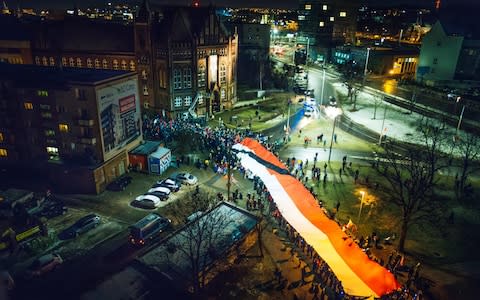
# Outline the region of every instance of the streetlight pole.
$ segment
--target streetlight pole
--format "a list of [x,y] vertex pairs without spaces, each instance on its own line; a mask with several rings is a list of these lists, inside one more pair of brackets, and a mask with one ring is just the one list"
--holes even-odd
[[330,146],[328,160],[328,164],[330,164],[332,149],[333,142],[335,133],[336,122],[337,116],[334,117],[333,128],[332,133]]
[[361,214],[363,206],[364,199],[365,193],[364,191],[360,191],[361,195],[362,195],[361,200],[361,202],[358,216],[357,221],[358,224],[360,221]]
[[366,61],[365,64],[363,80],[362,86],[365,86],[366,77],[368,70],[368,65],[370,52],[371,48],[369,46],[367,49]]
[[386,116],[387,110],[387,106],[385,102],[384,104],[384,113],[382,123],[381,130],[380,134],[379,141],[378,145],[381,146],[382,140],[384,133],[385,128],[384,127]]
[[286,139],[285,143],[288,143],[290,127],[289,121],[290,117],[290,110],[291,100],[289,99],[287,104],[288,108],[287,117],[287,121],[285,131],[286,135]]
[[458,131],[460,130],[461,122],[462,122],[465,108],[465,105],[463,105],[461,113],[459,117],[459,119],[456,130],[456,134],[454,135],[458,136]]
[[325,61],[324,59],[323,75],[321,91],[321,101],[320,105],[323,106],[324,91],[325,85],[326,72],[325,67]]

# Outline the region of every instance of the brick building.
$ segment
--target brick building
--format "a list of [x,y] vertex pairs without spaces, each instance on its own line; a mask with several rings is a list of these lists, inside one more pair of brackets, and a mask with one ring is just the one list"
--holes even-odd
[[53,186],[72,192],[97,193],[103,190],[108,183],[124,173],[128,167],[128,152],[142,141],[141,128],[141,116],[136,72],[35,66],[0,63],[0,164],[24,170],[36,168],[42,170]]

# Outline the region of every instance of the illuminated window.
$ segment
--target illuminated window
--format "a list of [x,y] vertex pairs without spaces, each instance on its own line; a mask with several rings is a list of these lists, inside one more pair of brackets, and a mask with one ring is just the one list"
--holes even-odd
[[54,147],[48,146],[47,145],[46,150],[50,157],[50,159],[58,159],[59,153],[59,151],[57,147]]
[[108,61],[105,59],[103,59],[102,64],[103,69],[108,69]]
[[67,59],[64,57],[62,57],[61,61],[62,59],[62,66],[67,66]]
[[45,57],[46,56],[42,57],[42,63],[44,66],[48,66],[47,58]]
[[24,108],[27,110],[33,110],[33,103],[29,102],[25,102],[24,104]]
[[50,66],[55,66],[55,60],[52,56],[51,58],[50,56],[49,61]]
[[146,70],[142,70],[142,78],[143,80],[147,80],[147,74]]
[[305,16],[303,15],[299,15],[298,18],[299,21],[301,21],[305,20]]
[[68,130],[68,125],[66,124],[59,124],[59,130],[62,132],[68,132],[69,128]]
[[42,90],[38,90],[37,93],[38,96],[44,97],[48,97],[48,91]]
[[1,148],[0,149],[0,157],[7,157],[8,155],[7,149]]
[[200,105],[204,103],[204,98],[202,94],[201,94],[199,95],[198,96],[198,104]]
[[204,87],[206,83],[206,69],[204,65],[200,65],[198,68],[197,77],[198,83],[198,87]]
[[336,18],[332,16],[331,18],[330,16],[330,21],[332,21],[332,23],[335,19]]
[[99,59],[95,59],[94,61],[95,67],[96,69],[100,69],[100,60]]
[[322,10],[326,11],[327,9],[328,11],[328,6],[326,5],[322,5]]
[[192,78],[191,69],[189,68],[184,68],[183,71],[183,87],[186,88],[191,88],[192,86]]
[[340,17],[346,17],[346,15],[347,15],[345,11],[341,11],[339,14]]
[[4,138],[3,133],[0,132],[0,142],[3,142]]
[[40,65],[40,59],[37,55],[35,58],[35,63],[36,65]]
[[92,60],[89,58],[87,58],[87,66],[88,68],[92,68],[93,67]]
[[180,97],[175,97],[174,104],[175,107],[181,107],[182,105],[182,98]]
[[221,64],[220,67],[220,83],[226,83],[226,66],[225,64]]
[[323,21],[319,22],[319,27],[324,27],[325,25]]
[[144,96],[148,96],[149,94],[147,85],[144,85],[143,88],[143,94]]
[[113,68],[114,70],[118,70],[119,66],[118,64],[118,60],[114,59],[113,62]]
[[192,102],[192,97],[190,96],[186,96],[184,99],[184,105],[186,106],[190,106]]
[[305,10],[311,10],[311,4],[305,4]]
[[48,129],[44,131],[45,135],[46,136],[48,137],[55,136],[55,131],[52,129]]
[[136,69],[135,63],[132,59],[130,62],[130,69],[131,71],[135,71]]
[[81,69],[82,65],[82,61],[81,58],[77,58],[76,63],[77,63],[77,67],[80,67]]
[[223,101],[224,100],[226,99],[226,93],[225,89],[221,89],[220,94],[221,94],[220,97]]
[[51,119],[52,117],[52,116],[51,112],[42,112],[41,114],[42,118],[47,119]]
[[69,58],[69,63],[70,67],[75,67],[75,62],[73,58]]
[[121,61],[121,66],[122,70],[127,70],[127,62],[124,60]]
[[50,110],[51,108],[51,106],[47,104],[40,104],[40,108],[46,110]]
[[173,73],[174,81],[174,89],[181,89],[182,87],[182,77],[181,70],[177,68],[175,68]]

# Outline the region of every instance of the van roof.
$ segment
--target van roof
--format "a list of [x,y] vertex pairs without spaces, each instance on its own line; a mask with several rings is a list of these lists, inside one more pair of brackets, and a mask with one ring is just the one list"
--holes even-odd
[[156,221],[163,218],[163,217],[157,214],[153,213],[151,213],[143,218],[133,225],[132,226],[132,227],[137,228],[142,228],[151,223],[152,222]]

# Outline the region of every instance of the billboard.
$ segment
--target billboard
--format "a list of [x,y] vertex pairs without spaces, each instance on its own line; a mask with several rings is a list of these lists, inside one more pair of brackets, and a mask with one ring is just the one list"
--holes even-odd
[[116,149],[121,148],[136,138],[141,134],[140,123],[141,116],[137,80],[132,79],[130,80],[100,88],[97,92],[97,99],[104,150],[105,154]]

